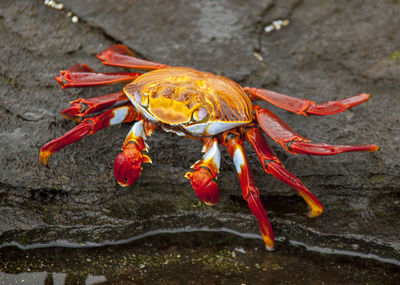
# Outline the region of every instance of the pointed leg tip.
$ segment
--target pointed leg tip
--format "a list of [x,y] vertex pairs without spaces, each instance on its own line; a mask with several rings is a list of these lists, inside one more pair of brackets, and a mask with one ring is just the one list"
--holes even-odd
[[121,182],[117,180],[117,183],[122,187],[127,187],[131,185],[126,182]]
[[63,89],[64,89],[64,81],[62,73],[62,70],[59,75],[55,76],[54,78]]
[[364,94],[360,94],[366,98],[366,100],[370,99],[371,95],[372,94],[366,93],[362,93]]
[[[134,174],[128,177],[123,176],[117,177],[115,177],[117,182],[120,186],[125,188],[130,186],[139,178],[140,174],[140,172],[138,176],[136,173],[136,175]],[[125,173],[129,175],[131,173]],[[134,175],[136,176],[133,176]]]
[[250,192],[247,198],[248,205],[251,211],[257,219],[258,221],[261,232],[261,235],[264,241],[267,250],[273,251],[274,247],[274,236],[272,228],[268,220],[266,212],[257,194]]
[[380,147],[376,145],[372,145],[370,151],[371,152],[379,151],[380,149]]
[[47,168],[49,168],[49,159],[52,154],[50,151],[44,150],[43,152],[41,149],[39,156],[39,158],[41,165]]
[[193,173],[191,172],[186,172],[184,176],[186,178],[189,180],[191,180],[192,176]]
[[142,154],[142,163],[148,163],[152,164],[152,162],[151,158],[147,155]]
[[357,95],[349,98],[349,99],[351,98],[355,98],[353,99],[357,98],[360,103],[364,102],[370,99],[371,95],[372,94],[366,93],[361,93]]
[[78,124],[82,122],[83,121],[81,117],[77,116],[75,116],[71,115],[71,116],[67,114],[61,114],[64,119],[73,121],[77,123]]
[[381,149],[380,148],[380,147],[376,145],[372,144],[373,145],[361,145],[359,151],[370,152],[375,152]]
[[275,249],[274,244],[274,240],[271,239],[270,236],[266,236],[262,234],[262,237],[264,241],[266,250],[269,251],[274,251]]
[[309,211],[307,215],[310,218],[312,218],[320,216],[322,214],[323,210],[321,209],[315,210],[313,209]]
[[48,169],[50,168],[48,162],[49,161],[44,161],[46,162],[42,161],[40,162],[42,166]]
[[268,251],[272,252],[276,250],[275,249],[273,245],[271,246],[265,245],[265,249]]
[[218,201],[216,202],[215,202],[204,201],[202,202],[208,206],[215,206],[216,205]]

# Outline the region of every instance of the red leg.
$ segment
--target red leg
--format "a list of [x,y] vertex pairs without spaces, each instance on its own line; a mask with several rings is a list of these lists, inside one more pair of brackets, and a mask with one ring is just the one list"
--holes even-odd
[[[243,198],[247,201],[249,208],[258,220],[263,239],[268,250],[272,250],[274,246],[274,240],[273,231],[267,217],[267,214],[259,198],[259,191],[255,184],[252,172],[245,152],[243,147],[243,143],[239,136],[236,136],[222,141],[227,148],[229,153],[232,157],[238,174],[241,186]],[[224,137],[230,136],[225,133]]]
[[194,190],[199,199],[208,205],[214,205],[218,202],[219,198],[219,190],[217,185],[213,179],[217,177],[219,170],[220,163],[220,159],[221,155],[218,146],[218,141],[215,137],[214,139],[204,139],[204,143],[203,150],[205,153],[202,159],[195,163],[192,167],[195,170],[192,172],[186,172],[185,177],[189,179]]
[[335,101],[329,101],[324,103],[318,104],[310,100],[292,97],[269,90],[245,87],[244,90],[249,93],[255,99],[261,99],[281,108],[298,114],[305,115],[330,115],[342,112],[350,108],[360,104],[366,101],[370,98],[370,94],[363,93],[353,97],[341,100]]
[[311,209],[308,215],[310,217],[315,217],[320,215],[323,211],[323,207],[317,199],[301,182],[297,177],[285,169],[282,164],[272,151],[269,146],[267,142],[261,132],[257,127],[253,127],[248,129],[245,134],[246,140],[249,141],[256,152],[263,167],[266,173],[273,175],[276,178],[287,184],[292,187],[297,191],[310,207]]
[[139,178],[142,169],[141,164],[144,163],[151,163],[151,159],[146,155],[141,152],[148,151],[148,147],[144,140],[155,130],[155,126],[145,122],[144,120],[140,120],[134,124],[132,128],[128,134],[126,138],[122,148],[123,152],[118,155],[115,160],[114,165],[114,175],[118,183],[123,187],[128,186],[132,184]]
[[254,106],[257,120],[262,129],[274,140],[283,146],[288,151],[292,153],[297,153],[319,155],[332,155],[344,152],[355,151],[366,151],[371,152],[376,151],[380,148],[374,144],[368,145],[330,145],[323,143],[310,143],[309,140],[301,136],[296,133],[280,119],[270,111],[259,107],[260,106]]
[[80,124],[60,137],[51,141],[41,148],[40,155],[40,161],[42,165],[47,166],[50,156],[64,147],[81,139],[86,135],[90,135],[106,127],[117,124],[121,123],[130,122],[139,119],[139,116],[134,109],[133,105],[127,105],[111,109],[97,116],[89,118],[84,119]]
[[60,113],[65,117],[65,118],[75,120],[79,122],[81,118],[88,114],[95,113],[101,111],[110,107],[115,107],[119,105],[122,105],[129,102],[129,100],[126,96],[124,92],[117,92],[98,97],[90,98],[86,99],[84,98],[80,98],[71,102],[71,106]]
[[63,89],[68,88],[82,87],[86,87],[102,85],[106,85],[118,83],[124,83],[132,81],[143,73],[119,72],[121,73],[102,73],[94,72],[88,65],[79,63],[72,66],[67,70],[62,70],[55,78],[60,85],[61,85]]
[[123,67],[148,70],[153,70],[168,67],[167,65],[136,58],[132,52],[124,45],[115,45],[108,48],[97,55],[97,57],[101,60],[103,64],[107,65]]

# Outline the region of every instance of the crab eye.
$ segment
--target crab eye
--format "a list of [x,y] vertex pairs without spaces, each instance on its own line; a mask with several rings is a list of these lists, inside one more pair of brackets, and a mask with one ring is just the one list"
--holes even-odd
[[136,102],[144,106],[147,106],[148,104],[148,98],[138,91],[135,91],[134,94],[134,98]]
[[196,121],[201,121],[205,119],[208,115],[208,111],[207,108],[203,107],[198,110],[196,110],[193,114],[193,119]]

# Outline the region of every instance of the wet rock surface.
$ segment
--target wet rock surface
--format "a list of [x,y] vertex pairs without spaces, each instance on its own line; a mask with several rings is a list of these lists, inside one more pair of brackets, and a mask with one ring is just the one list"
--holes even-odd
[[[40,166],[38,156],[41,146],[72,128],[76,124],[62,118],[59,111],[68,106],[68,101],[81,97],[88,98],[119,90],[119,86],[62,91],[53,79],[57,72],[77,62],[87,63],[98,71],[114,70],[101,65],[95,57],[98,52],[115,43],[123,43],[143,58],[172,65],[193,67],[227,76],[246,86],[263,87],[287,94],[320,102],[348,97],[364,92],[372,93],[371,100],[344,113],[327,117],[302,117],[264,104],[300,134],[316,142],[339,144],[375,143],[382,149],[375,153],[351,153],[329,157],[291,156],[274,143],[274,148],[287,169],[297,175],[325,206],[325,212],[316,219],[306,218],[307,206],[292,189],[265,174],[249,148],[249,154],[257,183],[276,235],[283,240],[295,240],[313,246],[373,254],[392,259],[400,260],[400,134],[399,130],[400,116],[400,63],[399,48],[400,4],[395,1],[244,1],[131,1],[123,0],[111,6],[102,1],[68,1],[62,10],[51,9],[40,1],[1,1],[0,6],[0,193],[0,243],[25,245],[63,240],[74,243],[102,242],[108,240],[121,240],[159,228],[195,227],[228,228],[242,232],[259,233],[258,226],[241,197],[241,190],[230,158],[224,153],[219,183],[221,195],[219,205],[210,207],[200,204],[183,175],[200,156],[201,145],[195,141],[157,131],[149,140],[153,164],[145,166],[142,176],[135,185],[126,189],[120,188],[113,178],[113,162],[129,129],[129,124],[106,129],[62,150],[51,158],[49,170]],[[277,19],[289,19],[289,25],[268,33],[263,29]],[[76,24],[71,21],[72,14],[80,19]]]
[[[7,284],[37,280],[37,284],[164,284],[396,284],[400,275],[397,265],[383,263],[372,260],[333,254],[328,258],[323,254],[308,251],[303,248],[282,244],[276,252],[266,252],[258,240],[238,239],[237,236],[224,233],[205,233],[187,232],[154,235],[134,241],[126,245],[76,249],[60,248],[41,249],[20,251],[10,248],[0,251],[0,260],[4,265],[5,272],[0,272],[0,281]],[[6,256],[14,256],[11,260]]]

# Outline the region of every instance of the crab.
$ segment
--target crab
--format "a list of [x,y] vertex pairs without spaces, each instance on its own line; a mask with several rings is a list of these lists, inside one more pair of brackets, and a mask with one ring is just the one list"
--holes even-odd
[[238,175],[242,191],[242,196],[257,219],[266,248],[270,250],[274,249],[274,235],[265,210],[260,200],[260,194],[255,182],[243,145],[245,141],[249,142],[257,155],[265,172],[294,188],[310,207],[308,217],[317,217],[323,212],[323,206],[298,178],[284,167],[265,138],[262,131],[292,154],[331,155],[345,152],[360,151],[374,152],[380,148],[374,144],[362,145],[330,145],[323,143],[313,143],[293,130],[271,111],[253,103],[258,100],[266,101],[281,108],[300,115],[329,115],[342,112],[368,100],[371,96],[365,93],[349,98],[317,104],[310,100],[292,97],[269,90],[241,86],[228,78],[186,67],[174,67],[138,58],[124,45],[114,45],[96,55],[105,65],[149,71],[145,73],[132,72],[102,73],[96,72],[86,64],[75,64],[67,70],[63,70],[55,78],[63,88],[84,87],[122,83],[126,84],[122,91],[88,99],[81,98],[71,102],[70,107],[62,111],[63,117],[80,122],[73,129],[43,146],[40,151],[40,162],[47,167],[50,156],[64,147],[106,127],[123,123],[134,123],[123,144],[122,151],[116,158],[114,164],[114,174],[117,181],[122,187],[132,185],[140,176],[143,163],[151,163],[150,157],[144,153],[149,150],[146,140],[156,129],[203,141],[203,157],[192,166],[193,171],[184,174],[190,181],[195,193],[201,201],[209,205],[215,205],[219,199],[219,190],[215,181],[219,172],[221,155],[219,145],[225,147],[232,158]]

